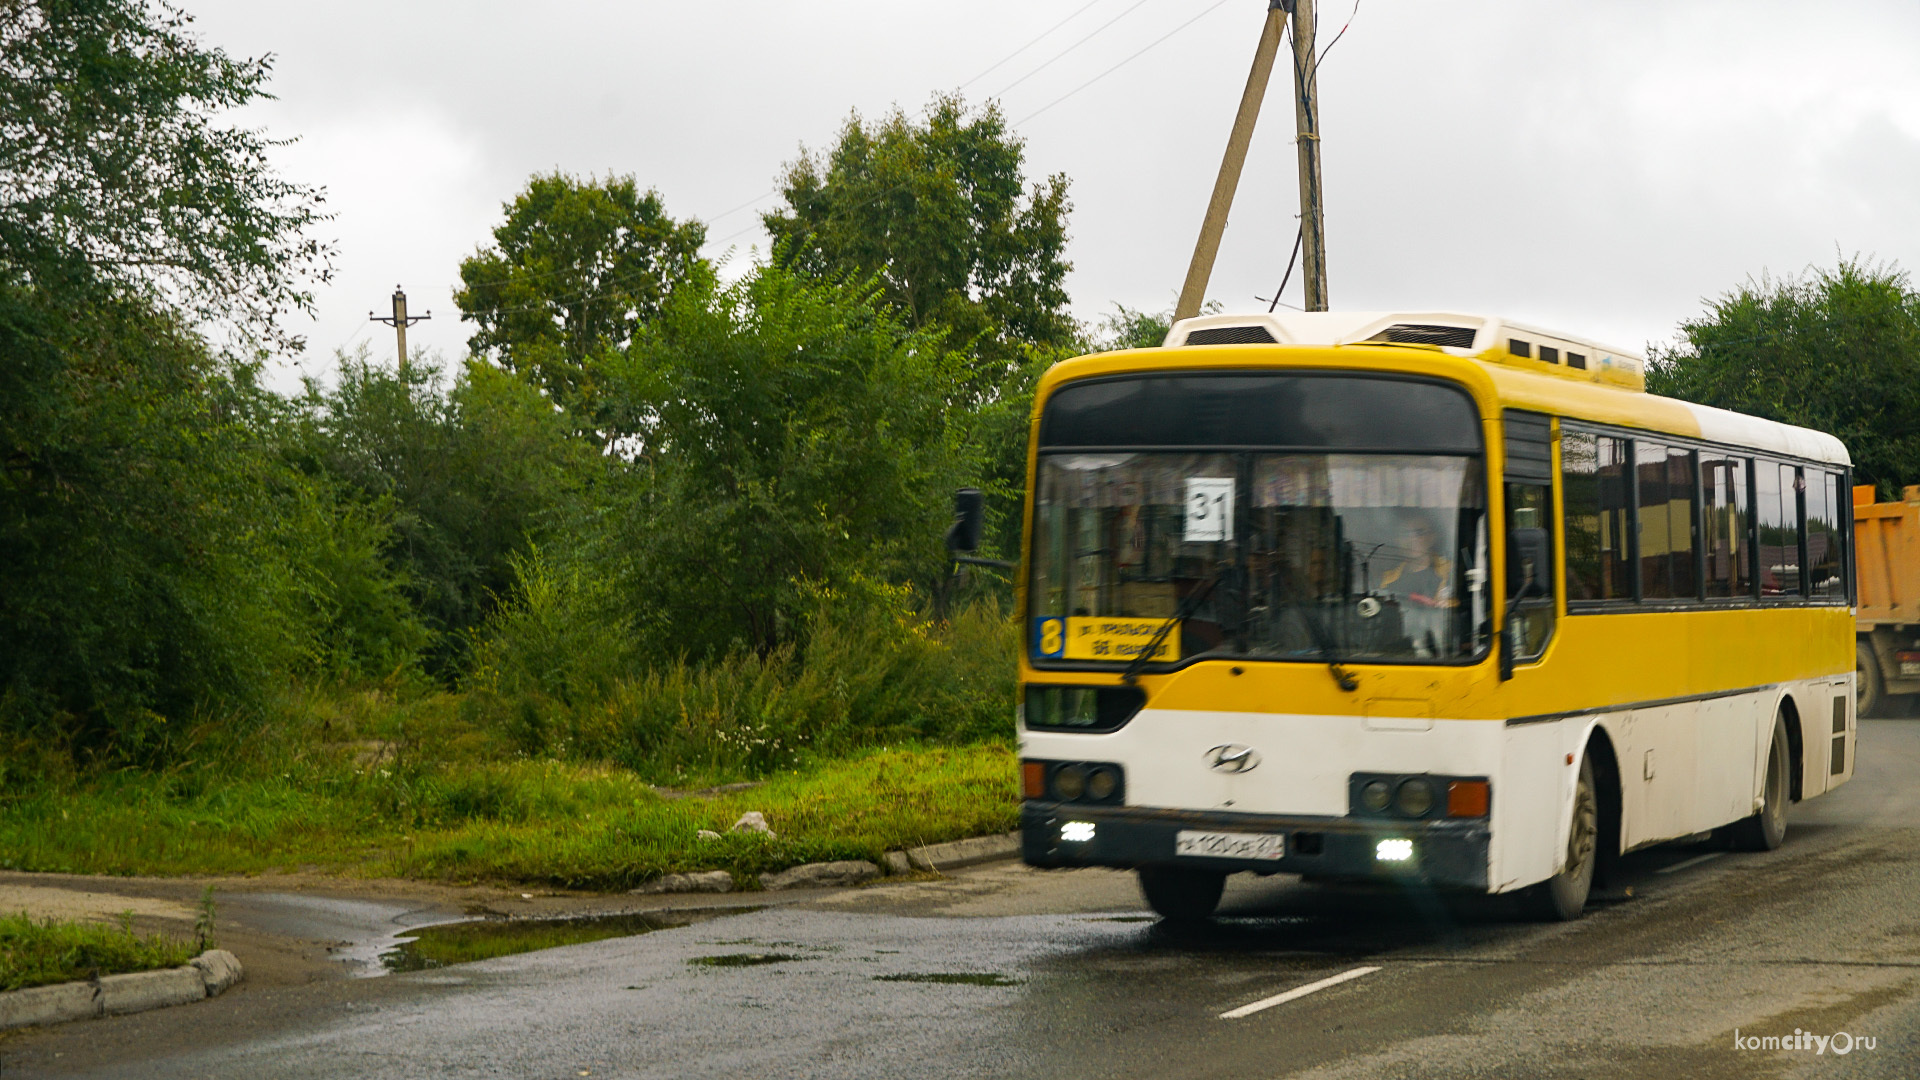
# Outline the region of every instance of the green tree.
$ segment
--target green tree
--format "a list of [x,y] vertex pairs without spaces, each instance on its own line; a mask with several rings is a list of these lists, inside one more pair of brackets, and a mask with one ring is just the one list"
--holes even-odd
[[307,234],[322,219],[320,191],[281,179],[267,163],[274,142],[255,131],[219,123],[218,117],[266,95],[267,59],[237,60],[188,33],[189,17],[170,4],[127,0],[13,0],[0,5],[0,275],[10,282],[77,298],[106,292],[137,296],[159,309],[181,311],[191,323],[217,322],[253,335],[276,335],[272,319],[289,309],[310,307],[309,281],[329,274],[329,250]]
[[1920,298],[1906,273],[1893,264],[1873,265],[1854,259],[1795,278],[1751,280],[1713,302],[1704,317],[1681,324],[1679,341],[1652,353],[1647,386],[1653,392],[1830,432],[1850,447],[1859,480],[1890,490],[1920,481]]
[[765,652],[794,639],[813,590],[863,587],[860,582],[932,582],[944,569],[939,537],[946,523],[948,492],[971,472],[953,426],[952,407],[964,379],[964,361],[942,347],[940,334],[905,326],[872,285],[812,278],[770,265],[725,288],[708,275],[681,289],[627,351],[616,373],[625,430],[638,431],[628,482],[594,524],[582,524],[599,564],[622,583],[622,607],[662,658],[680,652],[707,657],[743,645]]
[[775,261],[813,276],[877,275],[887,300],[901,308],[914,328],[946,328],[953,347],[971,352],[979,369],[975,386],[984,392],[1023,364],[1022,346],[1060,347],[1075,341],[1078,329],[1066,311],[1067,178],[1059,173],[1029,187],[1023,173],[1024,147],[994,103],[971,116],[958,96],[938,96],[918,124],[897,109],[871,125],[851,115],[830,153],[804,153],[787,168],[782,187],[787,206],[762,217],[775,242]]
[[513,585],[512,558],[523,552],[544,521],[580,494],[601,462],[593,447],[575,438],[548,401],[521,377],[478,361],[468,362],[449,391],[433,364],[417,361],[402,372],[370,362],[365,348],[357,356],[338,356],[337,376],[330,385],[308,380],[287,440],[295,461],[316,482],[340,485],[355,516],[389,512],[389,543],[379,551],[434,637],[426,658],[435,675],[452,675],[463,655],[467,632],[482,622],[495,595],[505,595]]
[[263,96],[266,61],[236,61],[192,37],[178,9],[130,0],[17,0],[0,5],[0,567],[0,725],[87,753],[161,756],[195,714],[256,704],[285,673],[312,662],[314,606],[297,598],[323,596],[304,553],[286,548],[304,534],[288,527],[300,498],[299,478],[280,467],[266,431],[273,409],[248,363],[219,359],[193,327],[223,326],[244,343],[275,340],[274,316],[309,303],[306,282],[326,272],[326,251],[305,234],[320,219],[318,193],[280,179],[265,164],[271,143],[255,132],[220,124],[221,114]]
[[495,246],[461,261],[462,288],[454,295],[463,317],[479,327],[469,342],[471,350],[531,379],[563,407],[583,413],[582,422],[591,424],[605,358],[626,346],[639,326],[657,315],[673,289],[703,263],[697,254],[706,234],[704,224],[670,219],[656,191],[641,192],[632,176],[585,181],[557,173],[537,176],[504,208],[506,220],[493,231]]

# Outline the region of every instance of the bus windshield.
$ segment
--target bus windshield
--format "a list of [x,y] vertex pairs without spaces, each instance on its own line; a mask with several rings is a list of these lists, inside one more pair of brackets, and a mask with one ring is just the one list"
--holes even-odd
[[[1146,634],[1187,605],[1176,648],[1156,651],[1154,660],[1184,660],[1199,656],[1318,661],[1461,662],[1479,655],[1488,644],[1490,607],[1484,486],[1477,455],[1451,454],[1192,451],[1085,452],[1076,450],[1041,453],[1036,481],[1030,613],[1043,624],[1056,620],[1065,635]],[[1051,654],[1068,660],[1104,660],[1107,656],[1063,650]],[[1110,651],[1117,663],[1139,655],[1137,647]]]

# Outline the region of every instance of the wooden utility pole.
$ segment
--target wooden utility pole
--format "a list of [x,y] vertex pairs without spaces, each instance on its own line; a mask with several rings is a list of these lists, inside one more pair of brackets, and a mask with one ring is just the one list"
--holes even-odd
[[430,320],[431,315],[430,311],[420,316],[408,316],[406,295],[398,284],[392,298],[392,315],[388,317],[381,317],[370,311],[370,321],[380,322],[394,327],[396,331],[398,354],[398,370],[404,379],[408,369],[408,356],[406,342],[406,328],[414,323]]
[[1293,82],[1296,115],[1305,310],[1328,311],[1324,226],[1322,202],[1320,140],[1317,103],[1317,67],[1315,53],[1315,0],[1292,0]]
[[[1174,315],[1175,320],[1195,317],[1200,311],[1234,196],[1282,35],[1285,12],[1282,0],[1270,0],[1267,18],[1201,230]],[[1300,0],[1310,10],[1311,0]]]

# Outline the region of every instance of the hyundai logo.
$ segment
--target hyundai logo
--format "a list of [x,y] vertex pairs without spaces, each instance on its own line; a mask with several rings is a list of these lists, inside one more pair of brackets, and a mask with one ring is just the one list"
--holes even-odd
[[1206,751],[1205,758],[1211,770],[1226,773],[1246,773],[1257,767],[1261,760],[1259,754],[1250,747],[1237,744],[1226,744],[1214,747]]

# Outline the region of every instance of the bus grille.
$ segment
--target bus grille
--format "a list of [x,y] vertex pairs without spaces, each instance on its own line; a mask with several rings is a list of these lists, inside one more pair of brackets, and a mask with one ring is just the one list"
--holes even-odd
[[1471,349],[1477,332],[1476,328],[1441,325],[1401,323],[1391,326],[1372,339],[1394,343],[1421,344]]
[[1202,328],[1190,331],[1186,337],[1184,344],[1189,345],[1278,343],[1265,327],[1257,325]]

